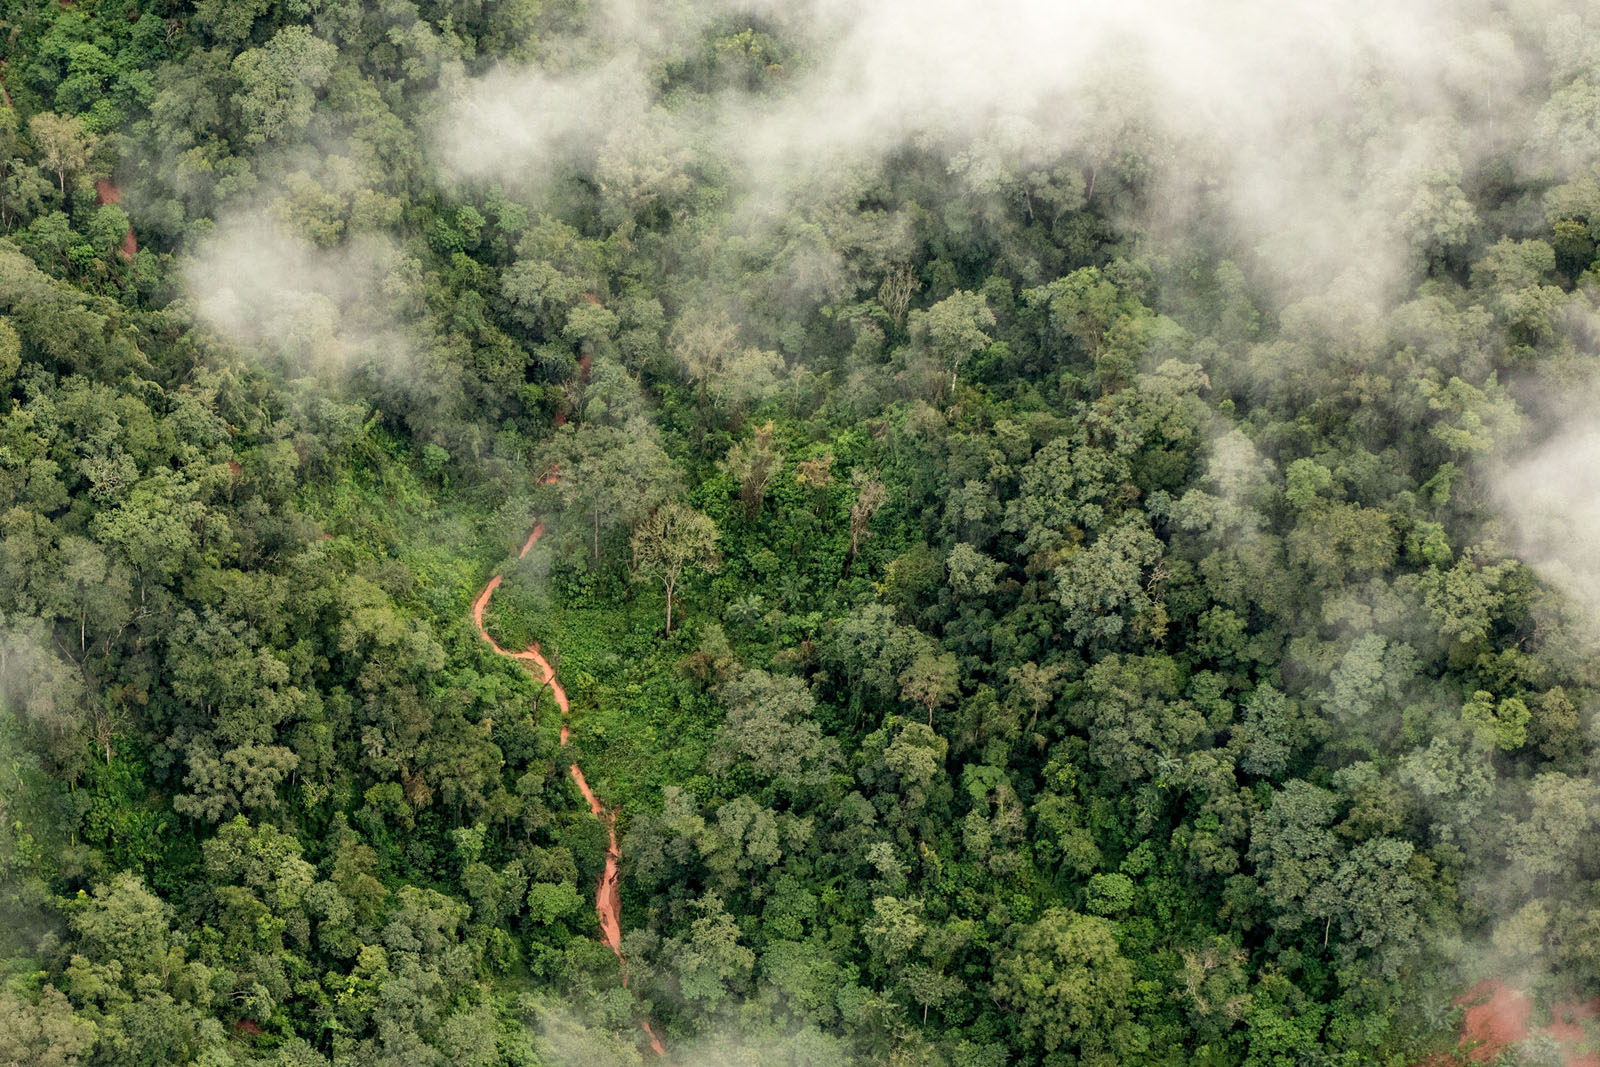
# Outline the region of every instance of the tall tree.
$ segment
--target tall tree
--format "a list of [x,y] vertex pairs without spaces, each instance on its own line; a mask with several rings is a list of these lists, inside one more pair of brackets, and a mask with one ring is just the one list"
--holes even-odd
[[997,954],[991,987],[997,1000],[1015,1013],[1017,1024],[1026,1041],[1048,1053],[1064,1047],[1072,1049],[1105,1044],[1118,1022],[1126,1018],[1134,971],[1118,948],[1115,924],[1104,918],[1080,915],[1062,908],[1050,908],[1038,920],[1022,928],[1014,948]]
[[636,575],[643,580],[656,579],[662,581],[666,602],[666,636],[671,633],[675,593],[680,579],[686,571],[693,569],[714,570],[717,564],[716,549],[718,531],[712,518],[674,501],[669,501],[659,507],[638,526],[632,540],[637,566]]
[[908,326],[913,339],[926,346],[950,370],[950,389],[955,390],[960,368],[966,360],[989,345],[993,340],[985,330],[995,327],[996,319],[983,294],[959,290],[925,311],[912,312]]
[[759,517],[768,487],[783,469],[785,458],[781,448],[774,441],[774,424],[769,421],[756,429],[751,438],[733,445],[719,466],[738,482],[746,518],[752,520]]
[[97,139],[86,130],[81,119],[76,116],[42,112],[29,120],[29,132],[38,150],[41,163],[58,177],[58,190],[64,197],[66,176],[87,167],[95,149]]
[[861,546],[869,536],[871,520],[888,501],[887,487],[877,473],[859,468],[852,472],[851,481],[856,493],[850,512],[850,543],[846,566],[847,573]]

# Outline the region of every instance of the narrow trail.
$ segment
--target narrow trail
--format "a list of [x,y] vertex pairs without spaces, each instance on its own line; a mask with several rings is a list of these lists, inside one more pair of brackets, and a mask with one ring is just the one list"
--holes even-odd
[[[94,181],[98,202],[103,205],[121,203],[122,191],[111,178],[101,178]],[[138,243],[130,224],[125,233],[123,241],[118,250],[120,256],[126,261],[131,261],[138,251]],[[6,97],[6,107],[10,106],[9,97]]]
[[[621,854],[615,823],[615,811],[608,811],[597,798],[577,763],[569,764],[569,773],[595,816],[605,821],[608,833],[608,844],[604,870],[597,883],[594,907],[604,940],[619,960],[624,987],[628,980],[627,962],[621,948],[619,869]],[[503,577],[497,574],[485,586],[472,605],[472,616],[479,636],[498,654],[521,662],[540,683],[550,688],[562,716],[559,744],[566,747],[570,737],[570,704],[566,693],[536,641],[523,651],[512,651],[502,648],[485,629],[483,616],[492,595],[501,583]],[[524,558],[546,531],[542,521],[534,526],[517,557]],[[667,1053],[646,1019],[640,1023],[656,1055],[664,1057]],[[554,481],[553,473],[542,481]]]

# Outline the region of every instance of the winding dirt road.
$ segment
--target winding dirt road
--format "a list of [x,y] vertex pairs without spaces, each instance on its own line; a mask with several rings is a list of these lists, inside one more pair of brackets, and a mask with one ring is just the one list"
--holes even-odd
[[[623,985],[627,984],[627,962],[621,950],[619,875],[620,845],[615,826],[615,812],[604,808],[587,782],[578,764],[569,764],[569,773],[595,816],[605,821],[609,838],[604,870],[598,881],[594,905],[603,939],[617,957],[621,968]],[[479,636],[498,654],[521,662],[541,684],[550,687],[562,716],[560,745],[567,746],[570,736],[570,707],[568,698],[552,667],[542,654],[537,641],[521,652],[503,649],[484,628],[483,615],[491,597],[502,581],[502,576],[496,575],[489,581],[472,605],[472,616]],[[524,558],[545,532],[544,524],[536,523],[517,558]],[[658,1056],[666,1056],[665,1050],[647,1020],[640,1020],[652,1048]],[[554,481],[554,475],[549,475],[543,481]]]

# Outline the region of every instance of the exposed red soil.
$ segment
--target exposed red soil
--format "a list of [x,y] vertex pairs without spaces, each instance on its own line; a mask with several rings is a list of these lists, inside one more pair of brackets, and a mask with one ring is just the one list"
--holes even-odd
[[[594,794],[578,764],[569,764],[569,773],[595,816],[605,821],[608,833],[608,844],[604,869],[596,885],[595,909],[604,942],[612,949],[621,966],[623,985],[627,985],[627,962],[621,950],[619,871],[621,852],[615,825],[615,811],[608,811]],[[492,595],[502,582],[502,576],[496,575],[486,585],[472,605],[472,617],[479,636],[498,654],[521,662],[541,684],[549,687],[562,716],[560,746],[567,746],[570,736],[570,702],[552,667],[543,655],[537,641],[523,651],[510,651],[501,647],[484,627],[483,616]],[[536,523],[519,553],[519,558],[524,558],[545,532],[544,524]],[[666,1056],[664,1048],[646,1020],[641,1020],[641,1025],[657,1055]],[[540,479],[542,484],[556,480],[553,472]]]
[[[1540,1028],[1533,1025],[1533,1003],[1529,994],[1492,979],[1478,984],[1457,999],[1456,1004],[1465,1006],[1459,1048],[1469,1062],[1488,1063],[1516,1044],[1536,1034],[1547,1035],[1563,1047],[1565,1067],[1600,1067],[1600,1051],[1589,1051],[1590,1041],[1583,1024],[1587,1020],[1600,1017],[1600,998],[1582,1002],[1572,1001],[1557,1004],[1552,1009],[1552,1024]],[[1428,1067],[1454,1062],[1450,1056],[1436,1056],[1425,1062]]]
[[[580,373],[579,378],[580,385],[586,385],[589,381],[592,363],[592,355],[585,354],[580,357],[578,364]],[[554,413],[554,425],[559,428],[567,424],[570,416],[568,408],[564,407]],[[553,480],[547,477],[540,482]]]
[[642,1020],[641,1025],[648,1037],[652,1048],[658,1056],[665,1056],[666,1052],[647,1020]]
[[[122,196],[120,188],[110,178],[100,178],[95,181],[96,196],[100,204],[116,204],[121,202]],[[127,230],[118,251],[120,256],[126,261],[131,260],[138,253],[138,243],[131,226]]]
[[518,558],[525,558],[528,553],[544,533],[544,527],[542,523],[536,523],[530,533],[528,538],[519,553]]

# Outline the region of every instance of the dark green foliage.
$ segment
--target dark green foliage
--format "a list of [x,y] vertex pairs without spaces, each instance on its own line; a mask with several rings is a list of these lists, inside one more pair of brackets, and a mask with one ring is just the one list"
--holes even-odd
[[[1279,307],[1250,247],[1209,235],[1155,248],[1133,223],[1159,148],[1143,137],[1021,164],[990,144],[902,144],[761,220],[716,147],[692,140],[574,156],[532,185],[440,182],[429,131],[462,78],[528,62],[583,68],[589,9],[580,3],[80,2],[7,5],[0,133],[0,1063],[269,1065],[631,1063],[645,1016],[669,1045],[740,1063],[1406,1064],[1437,1043],[1475,953],[1564,994],[1600,992],[1600,793],[1592,781],[1594,672],[1584,617],[1517,559],[1487,500],[1488,463],[1589,369],[1600,193],[1589,158],[1559,181],[1497,166],[1434,181],[1403,298],[1342,330],[1339,308]],[[790,27],[727,15],[685,30],[644,91],[675,122],[739,97],[768,103],[814,58]],[[230,318],[201,274],[245,214],[245,259],[312,280],[292,301]],[[574,761],[618,821],[627,986],[591,911],[609,840],[567,772]],[[496,568],[504,578],[484,622],[504,649],[539,642],[572,698],[569,746],[551,692],[477,640],[469,605]],[[1589,81],[1543,55],[1552,83],[1544,130],[1578,128]],[[547,536],[514,560],[536,517]]]

